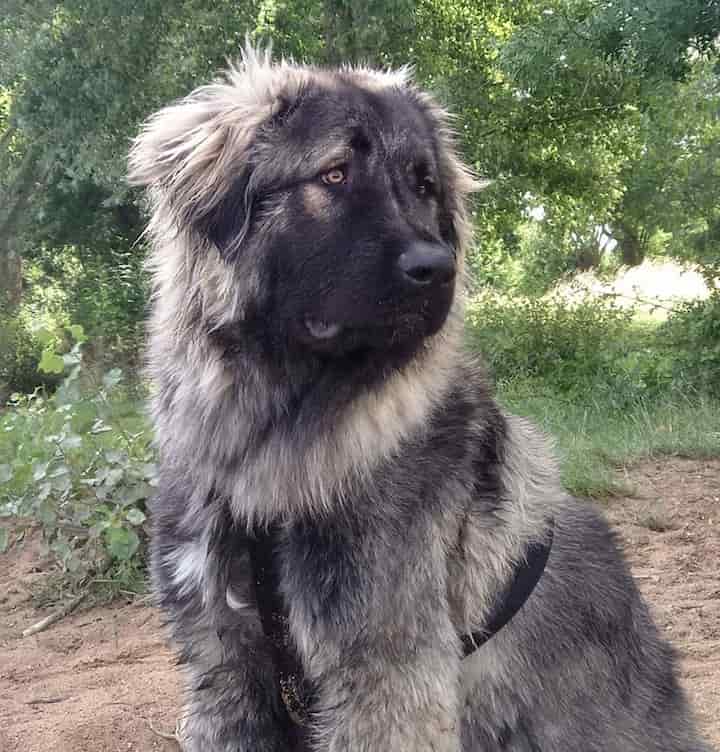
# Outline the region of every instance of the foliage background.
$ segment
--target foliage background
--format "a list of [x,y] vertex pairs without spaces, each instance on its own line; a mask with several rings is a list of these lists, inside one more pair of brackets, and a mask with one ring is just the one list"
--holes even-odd
[[[507,405],[538,420],[559,439],[568,486],[581,493],[612,492],[609,467],[643,451],[715,452],[719,448],[717,399],[720,392],[720,75],[718,52],[719,0],[281,0],[175,0],[4,0],[0,21],[0,403],[0,512],[40,519],[60,566],[79,580],[112,566],[128,581],[143,550],[146,499],[152,489],[152,449],[142,410],[138,370],[147,291],[143,268],[143,204],[124,181],[127,148],[144,117],[212,77],[240,49],[247,34],[255,42],[273,41],[274,53],[325,66],[348,60],[382,66],[413,65],[416,78],[454,111],[464,157],[478,174],[492,181],[473,206],[476,240],[470,259],[475,293],[468,315],[468,344],[483,352]],[[661,317],[644,317],[596,296],[575,303],[549,293],[559,281],[588,268],[605,277],[649,258],[673,258],[696,265],[708,283],[709,295]]]

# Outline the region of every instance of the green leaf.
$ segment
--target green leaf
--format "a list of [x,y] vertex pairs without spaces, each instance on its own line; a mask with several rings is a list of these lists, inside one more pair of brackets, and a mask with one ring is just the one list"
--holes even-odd
[[158,471],[156,463],[151,462],[147,463],[144,463],[141,467],[142,472],[144,477],[149,480],[155,479],[157,477]]
[[124,475],[124,470],[121,468],[114,468],[108,472],[104,482],[107,487],[113,487],[117,485],[122,479]]
[[63,449],[79,449],[82,445],[82,439],[79,435],[71,434],[62,440],[61,445]]
[[104,375],[103,379],[103,383],[106,388],[110,389],[117,385],[122,380],[123,376],[122,371],[118,368],[113,368]]
[[140,541],[138,536],[134,530],[121,527],[113,527],[107,529],[106,534],[109,551],[114,558],[125,561],[130,559],[138,549]]
[[75,342],[80,343],[87,341],[87,337],[84,331],[83,326],[79,324],[75,324],[68,327],[68,329]]
[[80,571],[84,566],[84,565],[80,558],[73,553],[72,551],[65,562],[65,566],[67,570],[71,573],[75,573]]
[[13,471],[12,467],[8,464],[2,464],[0,467],[0,483],[5,483],[11,480],[13,476]]
[[72,482],[69,475],[63,475],[53,479],[52,486],[57,495],[61,497],[68,493],[72,487]]
[[90,429],[96,417],[97,413],[95,406],[88,403],[81,403],[76,405],[74,414],[72,418],[72,426],[73,430],[79,433],[85,433]]
[[49,462],[42,462],[40,463],[36,463],[33,467],[33,480],[37,481],[41,480],[46,477],[48,468]]
[[39,506],[37,512],[37,516],[46,528],[54,528],[57,521],[57,514],[56,510],[52,504],[45,502]]
[[4,553],[7,549],[9,545],[9,536],[8,529],[0,526],[0,553]]
[[146,519],[146,515],[138,508],[132,508],[127,511],[126,516],[127,521],[131,524],[135,526],[141,525]]
[[129,506],[137,504],[137,502],[148,499],[153,493],[153,488],[149,483],[139,482],[122,489],[119,495],[114,497],[120,506]]
[[45,327],[41,327],[34,331],[35,338],[44,346],[47,347],[53,342],[55,338],[53,334]]
[[38,365],[38,370],[47,373],[61,374],[64,369],[64,363],[63,358],[56,353],[52,348],[48,348],[43,351],[41,359]]
[[70,546],[66,540],[60,538],[51,544],[51,550],[59,560],[63,561],[70,556],[71,552]]
[[126,456],[124,452],[114,449],[112,449],[105,452],[104,455],[108,463],[113,464],[118,464],[122,463]]

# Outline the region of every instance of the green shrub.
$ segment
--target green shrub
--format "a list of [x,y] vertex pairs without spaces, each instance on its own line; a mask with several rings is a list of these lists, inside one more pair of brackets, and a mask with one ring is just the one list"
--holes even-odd
[[105,571],[118,581],[134,581],[143,561],[145,538],[145,504],[152,491],[156,472],[148,427],[136,402],[129,398],[119,369],[110,370],[97,382],[83,370],[82,349],[83,333],[81,327],[71,327],[77,342],[64,356],[45,348],[42,361],[46,369],[63,371],[66,377],[52,397],[40,388],[28,395],[12,394],[9,409],[0,414],[0,515],[34,520],[40,524],[48,549],[67,576],[79,582]]
[[672,369],[675,382],[703,393],[720,395],[720,291],[717,291],[706,300],[691,302],[675,311],[661,327],[658,334],[672,356],[673,365]]
[[144,335],[144,317],[148,292],[143,265],[143,255],[137,247],[124,250],[115,250],[103,257],[83,259],[80,273],[76,274],[69,288],[67,307],[69,319],[84,326],[92,344],[92,360],[102,366],[121,363],[134,370],[138,368],[138,357]]
[[576,258],[568,248],[570,243],[561,241],[548,232],[546,227],[540,222],[530,221],[520,225],[518,229],[519,243],[515,261],[518,267],[517,282],[517,289],[526,294],[535,295],[546,293],[558,280],[576,269]]
[[23,320],[19,315],[7,313],[0,309],[0,404],[6,401],[11,392],[30,393],[37,387],[53,388],[60,381],[55,374],[42,373],[37,369],[42,356],[43,343]]
[[633,311],[618,308],[606,300],[590,297],[571,304],[560,298],[533,298],[500,296],[487,292],[471,300],[467,320],[470,345],[482,352],[496,379],[501,383],[518,378],[541,379],[557,393],[580,396],[592,394],[618,407],[642,397],[651,397],[669,388],[672,378],[672,366],[667,354],[659,350],[649,333],[633,325]]
[[143,267],[143,254],[140,248],[114,249],[104,248],[102,253],[90,253],[74,246],[66,246],[61,248],[40,248],[34,250],[34,257],[26,263],[25,274],[27,285],[23,305],[32,320],[42,319],[44,324],[49,324],[48,318],[61,325],[73,322],[82,326],[90,339],[85,354],[86,361],[100,368],[121,364],[129,370],[136,370],[144,332],[145,307],[148,296],[147,282]]

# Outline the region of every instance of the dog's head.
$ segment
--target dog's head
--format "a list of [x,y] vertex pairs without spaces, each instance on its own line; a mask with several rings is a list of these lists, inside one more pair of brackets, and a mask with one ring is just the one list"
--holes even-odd
[[405,72],[382,73],[361,69],[326,71],[283,63],[273,64],[267,55],[247,51],[239,67],[231,69],[224,80],[199,89],[180,102],[160,111],[149,120],[131,152],[131,182],[151,187],[156,226],[171,227],[184,242],[175,244],[177,254],[194,256],[185,272],[203,275],[212,266],[214,282],[199,281],[203,301],[197,307],[206,329],[230,338],[250,329],[274,349],[334,358],[365,351],[411,352],[443,326],[453,301],[468,233],[464,198],[476,185],[456,156],[444,113],[427,95],[414,88]]

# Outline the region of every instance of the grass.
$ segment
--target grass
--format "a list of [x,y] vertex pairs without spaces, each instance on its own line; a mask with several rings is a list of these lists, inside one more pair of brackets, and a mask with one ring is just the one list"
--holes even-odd
[[585,398],[575,397],[571,399],[554,391],[541,381],[517,379],[501,385],[498,391],[501,403],[511,412],[532,419],[554,438],[560,457],[563,483],[568,490],[577,495],[599,498],[624,494],[630,490],[621,483],[618,469],[640,460],[666,454],[698,458],[720,455],[720,401],[701,396],[687,398],[678,394],[651,401],[639,399],[620,409],[589,392]]

